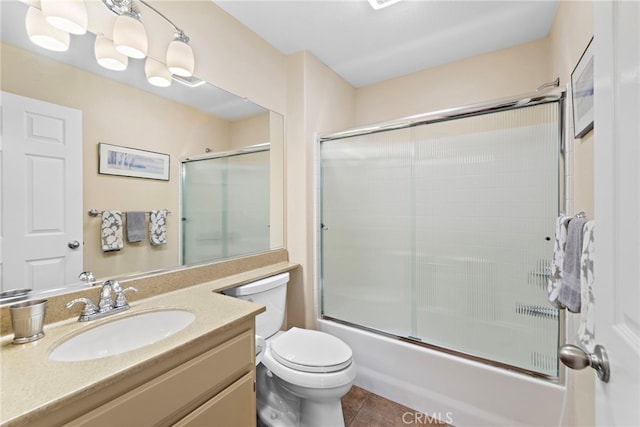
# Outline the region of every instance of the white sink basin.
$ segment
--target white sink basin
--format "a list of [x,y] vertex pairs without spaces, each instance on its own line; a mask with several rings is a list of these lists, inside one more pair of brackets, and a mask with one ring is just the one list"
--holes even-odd
[[187,310],[175,309],[159,309],[116,319],[85,331],[68,339],[55,347],[48,357],[52,361],[81,361],[101,358],[123,353],[155,343],[176,333],[183,329],[193,322],[195,315]]

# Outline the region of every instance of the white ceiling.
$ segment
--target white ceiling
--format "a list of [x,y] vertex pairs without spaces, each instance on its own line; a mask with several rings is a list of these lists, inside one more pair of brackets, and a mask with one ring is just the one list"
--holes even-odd
[[356,88],[432,67],[546,37],[551,27],[558,5],[558,0],[500,0],[496,1],[476,0],[406,0],[376,11],[364,0],[214,0],[215,3],[286,55],[305,50],[314,55]]

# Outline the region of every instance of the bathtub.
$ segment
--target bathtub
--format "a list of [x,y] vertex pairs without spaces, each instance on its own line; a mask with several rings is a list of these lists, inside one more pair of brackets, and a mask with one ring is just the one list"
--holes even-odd
[[[357,370],[355,385],[420,412],[456,426],[503,426],[526,425],[557,426],[562,416],[565,387],[549,381],[528,376],[449,354],[347,326],[328,320],[320,319],[318,323],[318,329],[340,338],[352,348]],[[420,424],[421,414],[410,413],[403,416],[403,421]]]

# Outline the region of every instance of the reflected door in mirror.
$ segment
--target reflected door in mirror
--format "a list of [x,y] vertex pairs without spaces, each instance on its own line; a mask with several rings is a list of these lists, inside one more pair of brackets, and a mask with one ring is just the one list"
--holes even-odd
[[76,281],[83,267],[82,238],[82,113],[77,110],[8,93],[2,91],[2,225],[2,290],[29,289],[36,291],[55,289]]

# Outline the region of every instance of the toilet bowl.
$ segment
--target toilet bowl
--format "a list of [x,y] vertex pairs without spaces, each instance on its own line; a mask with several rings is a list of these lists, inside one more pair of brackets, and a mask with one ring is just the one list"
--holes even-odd
[[267,310],[256,317],[256,395],[259,424],[276,427],[285,426],[319,427],[344,425],[340,398],[349,391],[356,376],[356,369],[349,346],[339,339],[324,332],[293,327],[287,331],[280,331],[284,318],[284,309],[286,298],[286,285],[289,279],[288,273],[282,274],[225,291],[226,294],[265,305]]

